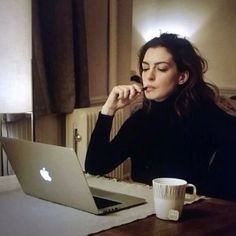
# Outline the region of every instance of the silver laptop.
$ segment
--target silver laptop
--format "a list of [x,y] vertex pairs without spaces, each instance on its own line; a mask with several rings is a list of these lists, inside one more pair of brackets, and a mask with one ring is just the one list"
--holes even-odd
[[1,137],[0,140],[2,146],[21,185],[24,192],[32,196],[78,209],[96,214],[104,214],[127,208],[145,203],[145,199],[113,192],[106,191],[89,187],[76,154],[73,149],[65,147],[34,142],[24,140]]

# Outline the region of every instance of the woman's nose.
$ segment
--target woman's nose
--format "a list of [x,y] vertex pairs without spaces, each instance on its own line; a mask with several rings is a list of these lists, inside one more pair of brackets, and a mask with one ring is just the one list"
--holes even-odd
[[150,82],[151,81],[155,80],[155,70],[156,69],[152,68],[148,71],[147,78]]

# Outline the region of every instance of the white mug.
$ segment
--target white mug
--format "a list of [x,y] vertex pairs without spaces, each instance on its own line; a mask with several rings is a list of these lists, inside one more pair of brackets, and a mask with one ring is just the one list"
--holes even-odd
[[[152,180],[153,188],[154,205],[155,207],[156,216],[161,219],[168,220],[175,220],[175,221],[179,220],[180,216],[181,216],[185,200],[190,200],[191,201],[195,199],[196,197],[196,191],[197,191],[195,186],[182,179],[172,178],[157,178]],[[193,190],[193,192],[188,199],[186,197],[186,188],[189,188],[190,186]]]

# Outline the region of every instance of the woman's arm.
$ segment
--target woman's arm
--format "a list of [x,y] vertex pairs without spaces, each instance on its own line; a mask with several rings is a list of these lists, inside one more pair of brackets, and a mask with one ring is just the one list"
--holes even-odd
[[115,86],[112,90],[106,102],[103,106],[98,118],[96,125],[92,134],[88,148],[86,157],[85,166],[86,171],[92,174],[97,175],[102,175],[108,173],[120,164],[127,158],[131,155],[130,151],[132,151],[130,147],[134,139],[132,137],[134,132],[132,127],[134,126],[133,117],[129,118],[121,128],[115,137],[110,143],[110,133],[112,126],[112,121],[116,111],[123,108],[139,97],[142,92],[142,88],[138,85],[135,84],[131,85],[127,85]]
[[136,118],[139,112],[137,112],[125,121],[118,133],[114,138],[114,139],[110,141],[110,132],[111,130],[113,117],[99,113],[98,119],[95,127],[91,136],[86,156],[85,167],[86,172],[95,175],[103,175],[110,172],[120,164],[127,158],[132,156],[133,151],[135,148],[135,131],[139,130],[139,125],[137,125],[137,121],[140,120]]
[[236,171],[236,118],[228,114],[221,110],[217,107],[213,107],[209,109],[211,116],[208,122],[211,132],[211,139],[213,139],[216,147],[214,156],[210,163],[209,170],[209,184],[210,194],[214,196],[225,198],[233,200],[236,200],[236,191],[235,187]]
[[213,105],[208,107],[206,113],[210,114],[206,118],[208,121],[208,125],[210,128],[212,137],[215,141],[215,143],[218,148],[225,147],[230,147],[231,145],[236,146],[236,117],[230,115],[221,109],[216,105]]

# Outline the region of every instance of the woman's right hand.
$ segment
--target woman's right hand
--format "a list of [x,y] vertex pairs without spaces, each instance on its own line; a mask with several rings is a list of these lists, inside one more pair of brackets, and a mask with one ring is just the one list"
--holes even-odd
[[133,85],[123,85],[115,86],[112,90],[108,97],[108,98],[102,108],[101,113],[105,115],[108,115],[113,116],[116,112],[118,110],[125,107],[138,98],[142,93],[142,87],[136,84],[131,84]]

